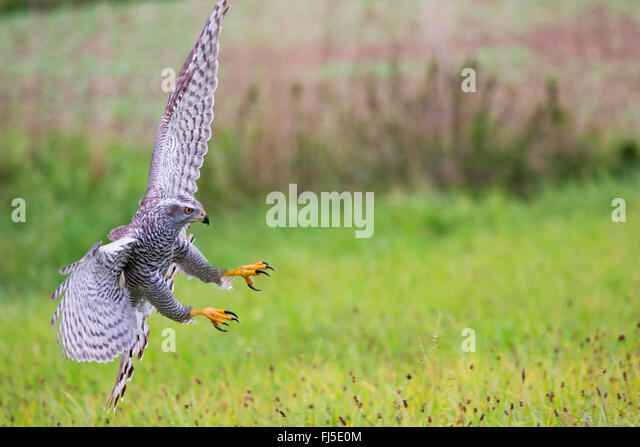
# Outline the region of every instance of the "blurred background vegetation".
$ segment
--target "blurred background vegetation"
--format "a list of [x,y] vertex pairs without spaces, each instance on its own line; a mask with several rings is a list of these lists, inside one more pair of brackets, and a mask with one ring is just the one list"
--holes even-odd
[[[283,277],[268,283],[279,295],[267,304],[243,290],[233,309],[250,317],[232,353],[216,347],[229,363],[210,380],[229,380],[239,408],[232,403],[224,424],[284,423],[270,406],[274,396],[258,396],[258,370],[270,375],[272,358],[293,359],[284,370],[277,368],[269,387],[280,395],[305,396],[305,402],[280,408],[293,424],[350,422],[399,424],[460,424],[469,398],[524,399],[528,414],[519,420],[510,407],[481,407],[472,422],[536,424],[637,424],[640,382],[638,341],[633,339],[639,274],[632,268],[640,241],[632,223],[611,228],[611,198],[626,197],[632,217],[640,160],[640,10],[634,0],[535,1],[337,0],[235,0],[223,26],[213,134],[196,193],[214,219],[215,232],[196,231],[204,252],[228,267],[266,257]],[[56,269],[75,260],[112,228],[128,222],[145,190],[157,124],[168,96],[161,89],[163,68],[179,70],[212,7],[214,0],[111,1],[83,0],[0,0],[0,217],[0,302],[11,303],[0,319],[4,340],[33,339],[23,358],[14,357],[11,341],[0,345],[0,353],[13,361],[0,367],[0,424],[30,423],[62,424],[108,424],[96,410],[113,377],[109,369],[94,383],[89,365],[49,364],[41,350],[59,357],[52,329],[38,327],[54,310],[45,299],[61,279]],[[298,191],[376,191],[376,234],[371,240],[354,242],[352,230],[269,230],[264,223],[265,197],[270,190],[287,191],[288,183],[298,183]],[[136,383],[129,397],[145,411],[163,387],[163,423],[143,414],[118,422],[194,424],[178,396],[166,398],[165,385],[205,369],[196,350],[183,344],[180,352],[188,361],[185,372]],[[475,368],[457,352],[460,329],[471,321],[489,346]],[[380,406],[365,418],[345,387],[359,387],[351,371],[361,377],[373,372],[364,394]],[[41,408],[35,392],[45,380],[67,384],[64,393],[90,396],[78,403],[52,386]],[[8,220],[14,196],[27,200],[27,223],[17,225]],[[324,393],[343,406],[322,417],[309,414]],[[212,292],[193,282],[177,284],[182,298],[192,299]],[[461,92],[461,70],[476,68],[477,93]],[[251,383],[258,405],[242,417],[244,383]],[[325,308],[346,314],[355,323],[343,332]],[[566,383],[572,394],[562,406],[547,395]],[[401,405],[400,387],[417,401],[428,395],[422,407]],[[417,352],[416,336],[437,347],[439,333],[440,351]],[[302,370],[307,391],[301,393],[291,381]],[[220,424],[217,407],[200,421]],[[604,369],[619,375],[610,383],[599,373]],[[198,385],[177,385],[186,396]],[[431,359],[417,366],[415,352]],[[26,329],[21,322],[28,312],[34,315]],[[611,384],[611,400],[599,397]],[[325,386],[334,376],[345,382]],[[303,351],[309,362],[297,360]]]
[[[629,1],[563,3],[539,1],[528,4],[510,1],[475,2],[383,1],[262,2],[247,0],[238,3],[225,23],[212,155],[200,182],[200,193],[222,201],[232,195],[259,197],[292,181],[307,189],[333,187],[382,191],[396,187],[409,189],[426,185],[439,189],[462,188],[474,193],[497,187],[525,197],[534,193],[539,182],[591,177],[607,172],[619,173],[638,164],[640,117],[637,105],[640,69],[638,10]],[[106,146],[118,141],[149,157],[158,120],[167,96],[161,89],[163,67],[179,69],[211,2],[199,0],[187,2],[110,2],[62,1],[4,2],[0,46],[2,92],[0,96],[0,188],[6,188],[27,162],[38,170],[51,151],[73,163],[77,155],[66,153],[76,148],[62,142],[66,138],[85,140],[95,175],[110,176]],[[478,77],[477,94],[461,92],[462,68],[475,67]],[[84,6],[80,8],[57,8],[45,13],[40,11],[57,5]]]

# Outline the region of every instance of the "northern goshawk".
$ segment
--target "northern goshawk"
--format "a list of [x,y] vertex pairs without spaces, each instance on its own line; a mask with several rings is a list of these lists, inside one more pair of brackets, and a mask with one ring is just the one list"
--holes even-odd
[[250,287],[256,290],[251,275],[267,274],[266,269],[272,269],[265,261],[228,270],[213,267],[193,244],[193,235],[187,235],[186,230],[191,222],[210,223],[202,204],[193,197],[197,189],[196,183],[211,134],[211,123],[213,119],[214,92],[217,85],[218,51],[221,22],[229,7],[229,0],[218,0],[198,39],[182,67],[159,124],[150,168],[147,191],[129,225],[117,227],[109,233],[110,244],[102,246],[100,241],[93,245],[82,259],[60,270],[61,274],[69,275],[51,296],[52,300],[62,297],[52,319],[52,326],[59,322],[58,341],[66,358],[78,361],[108,362],[122,355],[117,380],[106,405],[107,409],[115,409],[125,393],[127,380],[131,380],[134,357],[141,359],[149,338],[148,318],[153,309],[168,318],[181,323],[192,323],[194,315],[204,315],[218,329],[228,321],[238,321],[235,313],[211,308],[196,310],[182,304],[173,296],[174,278],[179,271],[222,288],[230,288],[233,276],[242,276]]

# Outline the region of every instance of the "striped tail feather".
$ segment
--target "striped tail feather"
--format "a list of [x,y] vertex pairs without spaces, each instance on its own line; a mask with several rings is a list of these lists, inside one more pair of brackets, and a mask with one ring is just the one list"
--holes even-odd
[[143,357],[144,351],[148,344],[150,331],[149,325],[147,324],[148,314],[139,313],[138,316],[141,322],[138,330],[136,334],[136,342],[129,350],[122,353],[118,374],[114,387],[103,409],[107,409],[107,415],[111,410],[116,411],[118,403],[123,400],[126,390],[126,382],[131,381],[134,368],[133,360],[136,356],[140,362]]

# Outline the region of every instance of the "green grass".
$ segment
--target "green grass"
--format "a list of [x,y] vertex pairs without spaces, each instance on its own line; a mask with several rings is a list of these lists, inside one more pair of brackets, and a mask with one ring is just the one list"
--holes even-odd
[[[640,339],[637,266],[640,174],[633,177],[637,113],[628,106],[639,65],[631,53],[587,63],[577,56],[557,65],[550,50],[529,34],[544,27],[544,35],[590,35],[589,45],[602,41],[608,29],[582,18],[602,16],[596,0],[570,6],[547,0],[526,4],[514,1],[441,3],[403,0],[400,5],[377,1],[335,2],[330,9],[321,2],[236,2],[224,25],[214,139],[200,178],[198,196],[212,217],[212,227],[195,226],[196,244],[216,266],[229,267],[265,259],[278,269],[272,277],[258,279],[259,294],[238,281],[232,293],[180,277],[174,293],[184,304],[225,308],[237,312],[242,322],[223,335],[206,323],[185,327],[154,314],[151,319],[151,341],[116,415],[101,410],[116,377],[118,364],[70,364],[63,360],[50,319],[56,305],[47,299],[62,279],[56,270],[80,257],[113,227],[127,223],[144,192],[155,129],[167,97],[160,89],[162,68],[181,66],[214,0],[182,2],[138,2],[113,7],[103,2],[72,10],[60,8],[48,14],[15,13],[0,18],[0,61],[0,80],[13,87],[0,95],[0,393],[0,425],[359,425],[640,425]],[[603,163],[589,173],[590,183],[545,184],[524,202],[498,192],[478,194],[415,192],[390,191],[389,170],[371,171],[377,160],[411,164],[397,148],[425,150],[448,122],[449,110],[444,101],[424,123],[409,102],[403,115],[393,108],[383,120],[350,121],[331,111],[357,104],[364,83],[348,83],[370,75],[394,82],[391,53],[415,82],[428,59],[437,60],[443,73],[458,75],[460,62],[475,59],[482,67],[480,78],[512,83],[527,105],[545,83],[530,83],[541,76],[556,78],[560,100],[579,124],[595,120],[611,137],[630,134],[619,143],[622,179],[605,179]],[[361,191],[368,174],[381,179],[376,193],[375,234],[370,240],[354,239],[354,229],[271,229],[265,224],[266,204],[245,199],[266,196],[266,183],[285,192],[289,181],[305,182],[318,164],[329,168],[312,179],[316,192],[333,190],[347,172]],[[558,179],[576,173],[568,129],[528,127],[527,113],[510,113],[519,129],[543,138],[507,144],[482,133],[489,128],[471,128],[481,150],[500,148],[516,167],[505,171],[515,183],[540,172],[521,169],[532,156],[557,149],[569,160],[549,159]],[[603,22],[625,16],[631,41],[640,18],[632,1],[610,1]],[[374,128],[375,144],[351,145],[342,133],[325,131],[318,117],[328,116],[355,134]],[[491,152],[469,152],[479,160],[475,179],[502,169]],[[314,93],[325,81],[349,87],[344,103]],[[611,201],[617,196],[627,200],[627,223],[611,223]],[[27,223],[11,223],[11,200],[19,196],[27,201]],[[305,110],[292,107],[292,85],[312,93]],[[476,353],[462,353],[463,329],[474,328],[477,340]],[[167,327],[176,331],[176,352],[162,352]],[[415,124],[416,135],[390,125],[386,118]],[[244,115],[240,114],[254,85],[258,102]],[[438,163],[426,162],[418,177],[432,177]],[[295,154],[296,165],[281,164],[277,155]],[[607,151],[601,141],[592,137],[594,153]],[[450,146],[464,155],[464,138]],[[404,146],[387,143],[392,132]]]
[[[179,279],[174,293],[185,304],[232,309],[242,320],[223,335],[204,322],[196,326],[182,326],[155,314],[151,318],[151,341],[116,414],[107,415],[101,410],[117,374],[117,364],[66,363],[62,357],[49,321],[56,304],[46,299],[61,279],[55,269],[74,260],[135,207],[135,187],[143,187],[145,178],[138,178],[126,194],[116,187],[110,202],[99,185],[94,188],[95,204],[85,200],[85,192],[63,200],[42,190],[27,199],[28,223],[0,223],[2,258],[0,342],[0,425],[360,425],[638,425],[640,421],[640,334],[637,302],[640,203],[636,200],[640,179],[608,180],[548,190],[531,202],[516,201],[495,193],[474,202],[463,195],[389,194],[376,197],[375,235],[370,239],[355,239],[353,229],[270,229],[264,221],[267,205],[259,203],[229,211],[215,203],[204,201],[213,219],[213,227],[195,226],[196,243],[214,264],[229,267],[266,258],[278,270],[270,277],[257,280],[262,292],[253,292],[237,280],[234,292],[220,291],[193,280]],[[616,196],[627,200],[627,223],[612,223],[610,202]],[[468,354],[461,351],[463,328],[476,330],[477,352]],[[176,330],[176,353],[165,353],[161,349],[163,328]]]

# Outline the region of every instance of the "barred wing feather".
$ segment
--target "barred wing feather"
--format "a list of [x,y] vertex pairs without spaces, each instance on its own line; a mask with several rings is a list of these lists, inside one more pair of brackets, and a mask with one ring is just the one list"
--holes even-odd
[[81,260],[60,270],[64,274],[70,274],[52,295],[52,300],[62,297],[51,321],[52,326],[59,322],[58,333],[58,342],[62,344],[62,351],[66,358],[79,361],[108,362],[130,348],[136,339],[136,316],[127,293],[121,283],[122,270],[130,254],[133,238],[124,238],[101,247],[101,242],[96,243]]
[[204,155],[208,152],[207,143],[211,136],[211,123],[213,119],[214,92],[217,86],[218,54],[219,48],[218,39],[221,28],[221,22],[229,7],[229,0],[218,0],[197,41],[186,60],[176,81],[176,89],[171,93],[157,131],[156,141],[149,174],[147,196],[192,196],[197,190],[196,181],[199,177]]

